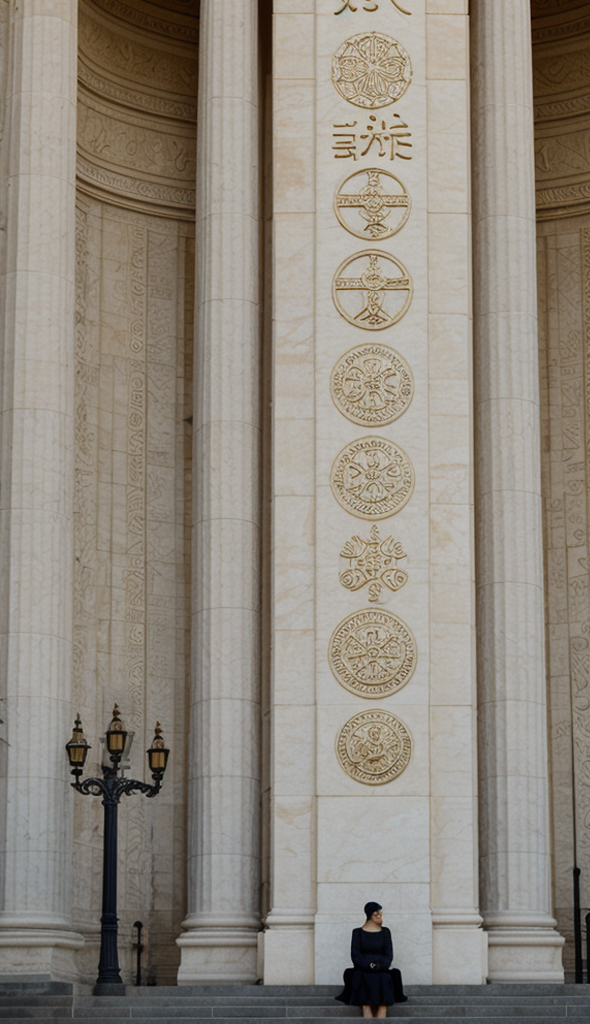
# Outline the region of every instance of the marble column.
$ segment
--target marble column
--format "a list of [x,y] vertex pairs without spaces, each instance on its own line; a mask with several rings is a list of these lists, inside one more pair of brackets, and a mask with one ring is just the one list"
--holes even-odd
[[73,458],[76,88],[77,54],[77,0],[23,0],[11,6],[6,103],[7,152],[6,253],[2,285],[3,293],[0,412],[1,436],[0,469],[0,695],[4,698],[1,801],[4,850],[0,870],[0,973],[72,976],[74,950],[84,943],[70,928],[71,830],[73,795],[69,787],[65,743],[71,733],[73,493]]
[[561,944],[551,913],[543,570],[540,465],[539,388],[536,313],[535,205],[530,0],[472,0],[472,79],[476,456],[476,506],[480,793],[480,903],[489,937],[489,978],[493,981],[562,981]]
[[259,607],[259,225],[257,0],[202,0],[201,11],[197,184],[197,317],[194,406],[193,633],[189,784],[189,910],[179,942],[182,956],[178,981],[255,981],[260,892]]

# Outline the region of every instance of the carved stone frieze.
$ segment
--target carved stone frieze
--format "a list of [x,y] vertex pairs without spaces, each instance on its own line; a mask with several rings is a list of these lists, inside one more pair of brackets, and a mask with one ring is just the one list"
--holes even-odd
[[344,772],[356,781],[368,785],[382,785],[392,781],[402,773],[409,765],[412,754],[412,742],[410,734],[404,724],[390,712],[378,709],[358,713],[348,720],[338,735],[336,743],[336,752],[338,760]]
[[107,75],[116,76],[122,84],[148,87],[153,96],[161,93],[179,98],[183,97],[195,99],[197,86],[197,54],[189,50],[185,52],[156,45],[156,41],[151,45],[142,37],[119,33],[116,25],[105,24],[101,19],[89,17],[86,9],[82,7],[79,22],[79,47],[82,56],[89,65]]
[[411,403],[414,392],[414,381],[412,372],[407,362],[393,349],[383,344],[368,342],[350,350],[343,355],[332,371],[330,383],[331,396],[338,410],[351,421],[363,426],[381,426],[393,422],[404,413]]
[[362,519],[379,520],[393,515],[404,507],[410,499],[414,490],[415,475],[411,461],[403,449],[387,439],[377,436],[369,436],[357,440],[342,450],[334,461],[330,476],[330,484],[335,498],[345,510]]
[[373,608],[353,613],[345,618],[333,632],[329,645],[329,663],[335,678],[346,689],[360,696],[372,699],[389,696],[404,687],[410,679],[416,667],[417,655],[416,642],[411,632],[404,622],[392,613],[383,609]]
[[[184,40],[188,43],[197,44],[199,36],[197,5],[193,2],[182,3],[178,0],[173,0],[169,3],[156,5],[147,0],[99,0],[85,0],[87,6],[101,12],[106,12],[115,19],[155,35]],[[155,5],[158,13],[154,11]]]

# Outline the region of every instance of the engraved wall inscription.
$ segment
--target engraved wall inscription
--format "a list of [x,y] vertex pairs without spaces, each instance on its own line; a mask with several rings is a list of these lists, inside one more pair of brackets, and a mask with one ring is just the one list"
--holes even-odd
[[[408,141],[411,137],[409,126],[399,114],[393,112],[387,119],[369,115],[368,123],[363,131],[356,120],[355,121],[333,124],[333,150],[335,159],[351,158],[355,161],[371,152],[372,158],[387,158],[391,161],[397,159],[412,160],[412,143]],[[358,126],[360,134],[355,130]]]
[[378,525],[371,527],[369,539],[364,540],[357,535],[345,543],[339,555],[348,561],[348,568],[340,573],[340,582],[347,590],[356,591],[367,585],[369,586],[369,602],[378,601],[384,585],[394,592],[402,588],[408,580],[408,573],[398,567],[398,561],[407,557],[400,542],[391,536],[381,540]]
[[[354,13],[358,10],[358,4],[353,4],[352,0],[341,0],[342,6],[333,13],[339,15],[348,10]],[[370,14],[379,10],[379,4],[378,0],[363,0],[362,5],[362,9]],[[412,12],[406,10],[395,0],[390,0],[394,7],[401,13],[405,15],[411,15]]]
[[412,79],[412,67],[409,55],[399,41],[381,33],[371,32],[358,34],[349,38],[336,50],[332,65],[332,81],[339,94],[347,101],[357,106],[372,109],[380,108],[396,101],[405,93]]
[[405,267],[400,261],[386,253],[376,250],[368,250],[349,257],[338,268],[333,281],[333,301],[338,311],[348,322],[365,330],[381,330],[393,325],[403,318],[411,303],[413,294],[413,282]]
[[358,713],[348,720],[337,737],[336,752],[338,760],[343,770],[353,779],[366,785],[381,785],[389,782],[397,777],[408,767],[412,754],[412,741],[409,733],[404,724],[392,714],[384,710],[378,709]]
[[415,479],[412,463],[405,451],[394,443],[382,437],[372,436],[359,439],[342,450],[334,462],[330,476],[330,483],[334,496],[343,509],[362,519],[375,520],[386,518],[400,511],[408,502],[413,492]]
[[338,219],[342,226],[352,234],[360,238],[383,239],[390,237],[400,231],[407,221],[411,210],[411,199],[403,183],[390,172],[376,168],[368,168],[353,173],[341,184],[335,196],[334,207]]
[[379,426],[391,423],[403,414],[411,403],[414,392],[414,382],[412,372],[408,364],[394,349],[382,344],[369,342],[351,349],[343,355],[332,371],[330,385],[331,396],[338,410],[351,421],[363,426]]

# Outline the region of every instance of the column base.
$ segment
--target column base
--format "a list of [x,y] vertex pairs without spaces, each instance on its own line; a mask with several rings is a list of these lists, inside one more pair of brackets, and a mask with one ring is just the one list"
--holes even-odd
[[75,981],[79,977],[74,954],[84,946],[84,938],[77,933],[67,930],[44,928],[12,928],[0,927],[0,977],[11,975],[44,977],[49,980],[64,981]]
[[266,929],[260,936],[260,963],[264,985],[313,985],[315,981],[314,960],[314,924],[315,912],[311,910],[272,910],[265,920]]
[[197,927],[190,917],[183,925],[188,930],[176,940],[181,952],[181,964],[178,972],[177,985],[184,985],[203,983],[238,983],[253,984],[258,980],[257,965],[259,923],[244,927],[242,920],[233,925],[227,921],[221,925],[196,921]]
[[484,913],[484,925],[488,934],[488,981],[499,983],[564,983],[562,951],[565,940],[556,930],[556,921],[548,915],[500,912]]
[[472,911],[450,910],[432,910],[433,930],[433,984],[448,985],[480,985],[486,983],[488,972],[488,937],[482,926],[484,921],[479,914]]

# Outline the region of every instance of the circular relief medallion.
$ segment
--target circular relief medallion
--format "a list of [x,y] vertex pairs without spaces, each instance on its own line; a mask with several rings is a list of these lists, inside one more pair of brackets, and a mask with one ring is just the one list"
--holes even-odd
[[364,426],[379,426],[391,423],[403,414],[411,403],[414,392],[414,381],[410,367],[394,349],[384,345],[368,342],[348,351],[335,366],[331,375],[330,388],[333,401],[341,413],[354,423]]
[[389,611],[375,608],[358,611],[346,617],[335,630],[330,640],[328,655],[331,669],[338,682],[349,691],[366,698],[377,698],[390,696],[406,685],[414,671],[417,659],[416,642],[411,632],[404,622]]
[[403,449],[387,439],[377,436],[369,436],[357,440],[341,451],[333,464],[330,476],[330,484],[335,498],[345,510],[362,519],[375,520],[387,518],[401,510],[408,502],[413,492],[415,478],[412,463]]
[[382,330],[398,322],[406,313],[412,300],[413,283],[404,265],[390,254],[376,250],[368,250],[349,257],[339,266],[333,281],[333,301],[339,313],[351,324],[365,330]]
[[339,94],[347,101],[357,106],[369,109],[377,109],[395,102],[405,93],[412,79],[412,68],[409,55],[401,44],[391,37],[377,32],[355,34],[347,40],[335,51],[332,64],[332,81]]
[[407,222],[411,209],[411,199],[404,185],[391,172],[375,168],[370,168],[355,172],[345,179],[337,191],[334,203],[336,215],[342,226],[358,238],[384,239],[396,234]]
[[337,758],[343,770],[356,781],[369,785],[380,785],[390,782],[401,774],[409,764],[412,753],[412,742],[409,732],[401,721],[392,714],[384,710],[376,709],[361,712],[355,715],[346,722],[337,738],[336,745]]

